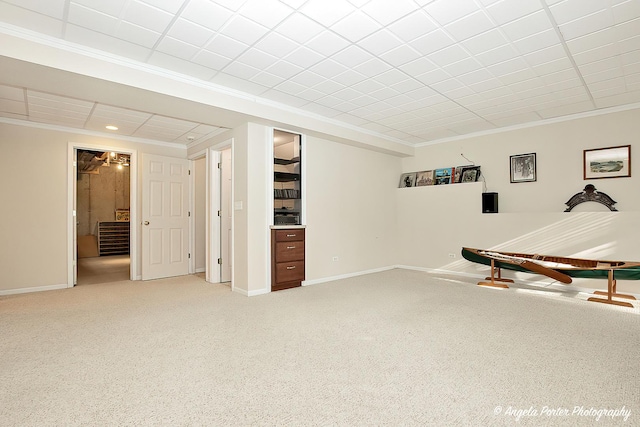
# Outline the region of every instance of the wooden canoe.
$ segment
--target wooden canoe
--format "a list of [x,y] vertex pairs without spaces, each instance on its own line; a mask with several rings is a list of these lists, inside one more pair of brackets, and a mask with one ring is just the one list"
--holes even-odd
[[512,280],[502,278],[499,271],[503,268],[510,270],[541,274],[567,284],[572,282],[572,277],[581,278],[588,278],[607,279],[608,283],[607,291],[594,291],[595,295],[605,296],[608,298],[592,297],[588,298],[588,301],[610,304],[632,308],[632,304],[626,301],[620,301],[613,298],[622,298],[628,300],[635,300],[634,295],[621,294],[617,292],[616,280],[640,280],[640,262],[593,260],[565,257],[531,254],[485,250],[462,247],[462,256],[469,261],[491,266],[491,276],[487,278],[488,281],[479,282],[478,285],[505,288],[509,287],[504,282],[513,282]]

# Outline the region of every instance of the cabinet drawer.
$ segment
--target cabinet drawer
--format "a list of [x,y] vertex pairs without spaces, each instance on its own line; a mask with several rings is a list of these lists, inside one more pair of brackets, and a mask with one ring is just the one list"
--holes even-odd
[[304,280],[305,276],[305,270],[304,261],[292,261],[294,262],[278,263],[276,265],[276,283],[280,283],[296,281],[300,281]]
[[276,262],[284,262],[295,261],[304,259],[304,241],[291,241],[289,242],[284,242],[276,243],[275,258]]
[[305,234],[305,229],[287,229],[285,230],[275,230],[275,238],[276,242],[296,241],[300,241],[304,240]]

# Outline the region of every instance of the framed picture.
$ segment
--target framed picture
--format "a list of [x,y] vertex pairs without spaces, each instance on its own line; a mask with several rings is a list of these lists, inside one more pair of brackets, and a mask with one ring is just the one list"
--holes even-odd
[[480,166],[466,166],[461,169],[460,178],[459,182],[463,183],[470,182],[477,182],[481,174],[480,170]]
[[116,209],[115,212],[115,218],[117,222],[126,222],[130,221],[130,211],[127,209]]
[[523,154],[510,156],[510,183],[533,182],[537,180],[536,171],[536,153],[530,153],[528,154]]
[[452,168],[443,168],[435,170],[434,185],[438,185],[449,184],[452,182]]
[[461,180],[463,169],[471,167],[473,165],[464,165],[462,166],[457,166],[453,168],[453,174],[452,183],[458,183],[462,182]]
[[584,150],[583,155],[583,168],[584,179],[593,179],[608,178],[627,177],[631,177],[631,149],[629,144],[624,146],[620,146],[596,149]]
[[400,183],[399,184],[399,188],[415,187],[416,173],[414,172],[411,173],[405,173],[401,175]]
[[432,170],[428,171],[417,172],[416,177],[415,186],[426,186],[433,185],[434,183],[434,172],[435,171]]

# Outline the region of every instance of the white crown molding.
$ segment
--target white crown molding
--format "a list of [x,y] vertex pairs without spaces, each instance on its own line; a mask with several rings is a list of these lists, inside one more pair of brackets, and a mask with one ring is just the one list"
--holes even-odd
[[415,144],[416,148],[444,143],[464,140],[483,136],[492,135],[518,130],[544,126],[552,124],[592,117],[626,111],[640,108],[640,103],[634,103],[620,106],[604,108],[592,111],[577,113],[560,117],[540,120],[541,121],[532,122],[494,129],[481,131],[469,134],[453,137],[449,137],[427,142]]

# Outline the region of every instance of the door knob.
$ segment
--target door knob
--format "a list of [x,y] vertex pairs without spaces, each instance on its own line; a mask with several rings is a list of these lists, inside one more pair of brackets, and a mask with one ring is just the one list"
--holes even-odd
[[150,224],[149,221],[144,221],[144,225],[149,225]]

